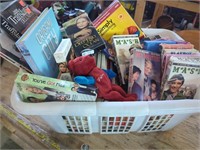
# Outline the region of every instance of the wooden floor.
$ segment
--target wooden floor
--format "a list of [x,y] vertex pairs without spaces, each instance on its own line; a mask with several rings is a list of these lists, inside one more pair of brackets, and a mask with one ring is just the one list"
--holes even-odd
[[[32,124],[37,125],[46,131],[50,139],[54,141],[54,147],[56,147],[55,143],[64,149],[80,149],[82,144],[88,144],[90,147],[90,149],[177,149],[196,150],[200,149],[200,115],[198,114],[192,116],[174,128],[166,132],[146,133],[133,133],[117,135],[102,135],[98,134],[86,135],[73,135],[59,134],[52,131],[39,117],[33,116],[25,116]],[[17,125],[18,122],[10,120],[2,115],[1,118],[1,124],[5,126],[11,132],[10,136],[14,137],[18,136],[18,138],[13,138],[18,145],[26,149],[31,148],[35,148],[44,149],[48,147],[45,142],[41,140],[42,138],[37,135],[37,136],[33,134],[34,132],[22,127],[19,125]],[[1,68],[0,73],[1,100],[3,104],[10,106],[10,96],[15,77],[19,69],[6,61],[5,60]],[[28,143],[30,144],[25,144],[25,142]],[[51,144],[53,143],[51,140]]]

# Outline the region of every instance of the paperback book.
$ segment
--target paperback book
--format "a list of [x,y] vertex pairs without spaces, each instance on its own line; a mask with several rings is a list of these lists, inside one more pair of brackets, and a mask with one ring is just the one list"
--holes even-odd
[[78,102],[89,101],[91,102],[96,100],[97,95],[96,90],[98,90],[94,87],[84,86],[78,84],[74,82],[60,80],[52,78],[37,75],[33,74],[23,73],[18,73],[17,77],[15,81],[16,85],[17,85],[18,93],[21,99],[25,102],[42,102],[63,101],[80,101]]
[[114,0],[97,18],[93,21],[93,23],[98,32],[100,36],[104,38],[104,40],[105,40],[111,44],[112,42],[112,36],[114,35],[118,35],[137,34],[139,37],[140,38],[144,37],[144,34],[142,30],[141,30],[123,6],[118,0]]
[[5,2],[0,3],[0,12],[1,28],[5,30],[10,36],[14,41],[18,40],[21,36],[35,20],[36,20],[37,16],[29,7],[24,0],[13,0],[13,1]]
[[68,37],[71,38],[72,44],[75,51],[75,55],[78,57],[79,56],[83,56],[85,52],[86,53],[87,53],[86,50],[94,50],[92,54],[97,53],[97,52],[102,50],[105,48],[105,44],[103,40],[98,33],[93,25],[91,21],[86,13],[84,13],[62,24],[65,30]]
[[185,56],[172,56],[169,61],[169,65],[168,65],[165,77],[162,84],[163,85],[161,97],[161,100],[176,100],[189,99],[193,99],[195,96],[196,92],[200,87],[200,82],[196,82],[199,80],[200,72],[200,55],[195,55],[197,56],[189,56],[191,57]]
[[115,51],[116,56],[115,59],[116,63],[118,67],[118,73],[120,81],[120,85],[124,85],[125,90],[127,91],[128,85],[128,78],[129,60],[130,56],[132,53],[134,49],[138,49],[141,48],[140,41],[137,35],[114,35],[112,38],[113,48]]
[[176,55],[190,55],[194,54],[199,53],[199,51],[195,49],[163,49],[161,55],[161,61],[162,67],[161,65],[162,71],[162,72],[164,71],[168,63],[171,56]]
[[134,50],[132,55],[130,57],[129,73],[128,88],[128,92],[131,93],[136,93],[138,96],[138,100],[141,101],[148,101],[159,100],[160,96],[160,86],[161,82],[160,80],[161,76],[160,71],[160,55],[156,53],[140,50]]
[[35,74],[40,75],[51,77],[55,77],[56,78],[58,74],[58,67],[53,55],[60,43],[62,39],[61,31],[56,19],[53,11],[52,8],[48,9],[47,7],[41,14],[22,36],[17,41],[15,44],[20,51],[26,61],[29,65],[32,70]]

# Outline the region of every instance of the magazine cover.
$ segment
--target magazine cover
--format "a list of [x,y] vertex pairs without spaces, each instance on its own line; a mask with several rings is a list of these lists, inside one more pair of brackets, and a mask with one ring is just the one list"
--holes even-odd
[[19,94],[21,99],[26,102],[42,102],[63,101],[95,101],[97,96],[95,87],[85,86],[80,85],[74,82],[60,80],[52,78],[37,75],[33,74],[23,73],[18,73],[17,77],[15,81],[18,91]]
[[124,87],[127,92],[128,84],[128,76],[129,60],[130,56],[132,53],[134,49],[139,48],[137,49],[141,48],[140,41],[137,35],[114,35],[112,38],[113,47],[115,51],[116,57],[115,57],[118,68],[118,73],[120,80],[120,85],[124,85]]
[[159,100],[160,96],[160,83],[161,85],[160,76],[161,78],[160,69],[160,55],[155,53],[141,50],[134,50],[132,55],[130,57],[129,73],[128,92],[131,93],[136,93],[138,96],[138,100],[141,101],[148,101]]
[[36,21],[37,16],[28,6],[24,0],[14,0],[11,2],[1,2],[0,5],[0,12],[1,28],[5,30],[10,36],[14,41],[18,40],[21,36],[34,21],[35,19]]
[[48,9],[47,7],[30,27],[26,31],[15,44],[17,44],[16,45],[34,73],[38,75],[41,75],[50,77],[54,77],[56,78],[58,74],[58,67],[53,55],[60,43],[62,39],[61,31],[56,19],[53,11],[52,8]]
[[137,34],[139,37],[140,38],[144,37],[144,33],[143,32],[137,25],[133,19],[126,10],[121,4],[118,0],[114,0],[97,18],[93,21],[93,23],[99,34],[102,37],[108,42],[111,44],[112,43],[112,39],[111,39],[113,35],[118,35]]
[[198,88],[200,88],[200,82],[196,82],[199,80],[200,74],[200,55],[192,56],[172,56],[169,61],[169,66],[168,64],[167,70],[165,75],[165,79],[162,81],[165,83],[162,83],[163,87],[162,91],[161,100],[170,100],[189,99],[193,99],[195,95]]
[[63,26],[65,29],[67,36],[71,39],[73,47],[75,50],[75,55],[78,56],[83,56],[86,52],[83,50],[87,49],[90,50],[88,49],[94,50],[93,54],[98,52],[99,51],[104,49],[105,48],[105,44],[103,40],[98,33],[93,25],[91,21],[86,13],[80,15],[75,18],[71,19],[63,24]]

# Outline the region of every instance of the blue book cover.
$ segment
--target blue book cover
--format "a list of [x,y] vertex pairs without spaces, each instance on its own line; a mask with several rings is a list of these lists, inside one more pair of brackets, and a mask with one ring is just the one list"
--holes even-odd
[[32,70],[35,74],[40,75],[51,77],[57,77],[58,73],[58,67],[53,55],[60,43],[62,39],[61,31],[56,19],[53,11],[52,8],[48,9],[47,7],[30,27],[21,37],[16,43],[15,43]]

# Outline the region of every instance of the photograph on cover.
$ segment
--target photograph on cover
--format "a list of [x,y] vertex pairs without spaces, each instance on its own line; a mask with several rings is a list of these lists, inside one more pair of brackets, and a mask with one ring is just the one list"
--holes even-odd
[[190,77],[189,75],[178,73],[177,73],[169,76],[169,79],[165,85],[163,94],[162,95],[162,100],[170,100],[187,99],[193,99],[196,93],[197,89],[198,88],[200,87],[197,83],[198,77],[195,78],[195,76]]
[[47,87],[41,88],[28,85],[24,85],[22,86],[21,84],[21,89],[23,90],[19,91],[19,93],[22,97],[23,95],[23,100],[26,102],[31,102],[35,103],[40,102],[46,102],[61,101],[65,101],[70,100],[70,94],[66,94],[63,92],[59,92],[54,89]]
[[160,63],[154,59],[144,58],[146,59],[140,59],[145,57],[141,55],[142,57],[135,60],[135,58],[132,59],[130,63],[130,66],[129,71],[130,69],[129,76],[129,93],[136,93],[138,96],[138,100],[149,101],[158,100],[160,96],[160,76],[158,73],[158,72],[160,69]]
[[85,49],[93,49],[95,53],[105,48],[105,45],[102,38],[100,36],[96,30],[87,14],[88,13],[84,13],[62,24],[68,37],[71,39],[73,47],[75,50],[75,55],[78,56],[83,56],[83,53]]

